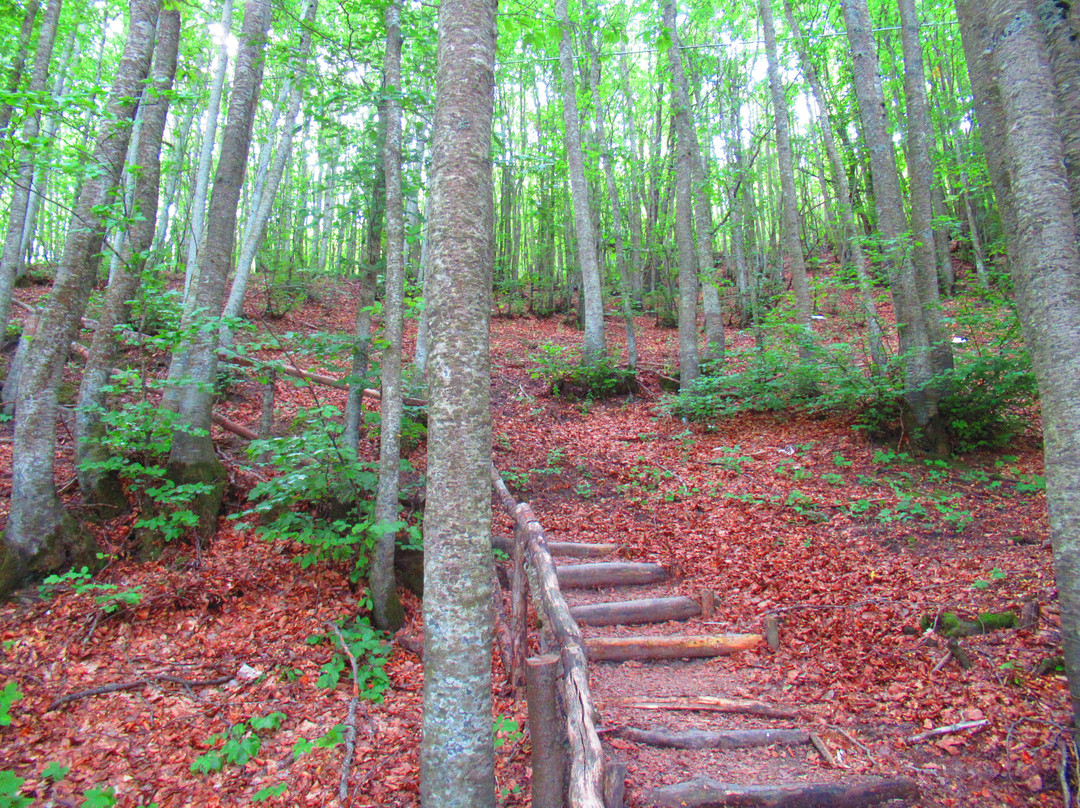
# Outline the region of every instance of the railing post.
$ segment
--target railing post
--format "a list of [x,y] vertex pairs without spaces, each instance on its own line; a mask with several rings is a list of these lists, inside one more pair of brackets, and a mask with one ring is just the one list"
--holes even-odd
[[557,688],[559,657],[556,653],[528,658],[525,668],[527,688],[528,719],[532,752],[531,805],[535,808],[566,808],[567,764],[565,742],[565,720],[558,705]]

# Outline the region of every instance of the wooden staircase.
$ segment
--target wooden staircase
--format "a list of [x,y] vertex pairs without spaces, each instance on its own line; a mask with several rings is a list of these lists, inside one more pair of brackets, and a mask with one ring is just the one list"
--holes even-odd
[[[822,760],[838,766],[829,748],[796,708],[751,700],[727,698],[715,692],[634,692],[655,687],[660,681],[677,689],[687,666],[707,664],[709,659],[751,649],[764,642],[762,634],[709,633],[714,601],[709,591],[690,598],[660,564],[618,561],[618,545],[547,542],[540,524],[527,504],[516,502],[493,467],[492,477],[498,497],[515,522],[515,539],[493,539],[493,545],[511,556],[511,665],[515,686],[529,674],[529,707],[534,763],[532,806],[536,808],[621,808],[625,803],[624,783],[627,770],[642,755],[675,754],[681,771],[691,762],[705,769],[701,774],[680,782],[633,790],[630,802],[636,806],[775,806],[779,808],[859,808],[887,803],[909,806],[919,795],[911,778],[869,778],[806,782],[814,773],[800,772],[784,784],[733,784],[707,775],[723,768],[723,754],[752,754],[746,750],[799,746],[814,747]],[[543,648],[552,653],[524,661],[525,577],[530,579]],[[561,701],[565,730],[552,731],[550,714]],[[674,624],[695,621],[695,633],[680,633]],[[565,765],[556,760],[567,739],[571,758]],[[549,682],[547,695],[537,692],[541,680]],[[650,716],[664,716],[662,726],[651,725]],[[702,678],[700,669],[692,679],[700,691]],[[561,676],[561,700],[552,692]]]

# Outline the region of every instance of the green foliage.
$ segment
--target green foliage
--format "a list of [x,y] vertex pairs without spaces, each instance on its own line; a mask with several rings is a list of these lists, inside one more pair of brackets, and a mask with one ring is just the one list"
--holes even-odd
[[753,458],[743,454],[740,445],[730,447],[722,446],[717,449],[721,452],[720,456],[710,459],[709,464],[719,466],[724,469],[739,475],[743,474],[743,468],[744,464],[752,462]]
[[515,742],[523,738],[524,734],[518,721],[509,716],[504,714],[500,714],[494,720],[493,730],[494,734],[494,747],[497,749],[509,743]]
[[10,709],[13,703],[21,699],[23,695],[19,688],[17,683],[13,681],[9,681],[0,692],[0,727],[11,725],[11,718]]
[[288,787],[287,783],[281,783],[274,786],[269,786],[258,791],[252,795],[252,801],[257,803],[265,801],[274,797],[280,796],[286,792]]
[[221,746],[197,757],[190,767],[192,773],[207,774],[220,771],[227,765],[243,768],[253,758],[258,755],[262,745],[261,734],[267,734],[277,731],[286,717],[284,713],[274,712],[262,717],[252,718],[249,723],[242,722],[232,725],[227,731],[211,735],[205,742],[208,746]]
[[997,448],[1008,445],[1014,436],[1024,429],[1029,420],[1022,411],[1036,402],[1038,389],[1026,350],[1000,351],[993,350],[973,355],[965,355],[942,380],[949,392],[940,402],[940,410],[946,419],[952,449],[961,454],[984,448]]
[[632,371],[618,366],[611,356],[600,357],[588,362],[583,361],[580,351],[551,343],[540,345],[540,353],[530,356],[536,366],[529,372],[532,377],[545,381],[555,395],[562,395],[582,399],[603,399],[632,392],[636,386],[636,376]]
[[0,772],[0,808],[24,808],[33,804],[33,799],[20,796],[20,791],[26,779],[17,776],[12,772],[4,770]]
[[249,446],[249,456],[263,458],[279,473],[255,486],[248,496],[255,504],[238,516],[256,515],[263,519],[259,532],[267,540],[284,539],[305,545],[308,550],[294,558],[304,569],[321,560],[350,561],[353,581],[366,573],[376,536],[373,526],[373,496],[378,484],[377,464],[358,461],[354,450],[338,444],[342,427],[334,420],[339,414],[334,406],[303,410],[298,416],[302,429],[299,434],[254,441]]
[[[340,625],[339,630],[357,663],[358,680],[356,684],[361,698],[377,702],[381,702],[390,685],[389,677],[385,670],[385,664],[389,653],[383,633],[372,627],[367,617],[359,617],[350,625]],[[337,653],[323,666],[316,685],[332,690],[338,686],[342,673],[351,673],[351,665],[342,653]],[[336,633],[308,637],[308,643],[328,642],[339,648],[340,642]]]
[[80,571],[72,570],[62,574],[46,576],[39,588],[40,594],[44,597],[52,596],[61,586],[70,585],[75,594],[84,594],[96,592],[103,593],[95,596],[95,602],[105,614],[111,614],[125,607],[133,607],[141,602],[143,596],[142,587],[122,589],[117,585],[92,582],[88,566],[83,566]]

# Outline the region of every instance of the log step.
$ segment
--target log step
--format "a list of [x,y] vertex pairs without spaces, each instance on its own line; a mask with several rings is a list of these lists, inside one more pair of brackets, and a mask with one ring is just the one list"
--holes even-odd
[[697,730],[674,731],[655,729],[646,729],[626,726],[618,728],[611,734],[636,743],[666,748],[685,749],[729,749],[767,746],[776,744],[785,745],[810,744],[810,735],[806,731],[794,729],[758,729],[711,731]]
[[752,648],[764,639],[759,634],[728,634],[724,635],[672,635],[590,638],[586,640],[587,655],[590,660],[617,661],[656,659],[706,658],[725,655]]
[[[621,549],[620,545],[612,543],[586,543],[553,541],[546,544],[551,556],[558,556],[584,558],[598,557],[615,554]],[[513,552],[513,543],[511,539],[503,536],[492,536],[491,543],[493,547],[512,556]]]
[[626,585],[636,585],[656,583],[666,580],[668,576],[666,570],[658,564],[634,562],[599,562],[584,564],[562,565],[555,567],[560,588],[591,588]]
[[645,804],[653,808],[713,808],[717,806],[760,806],[764,808],[863,808],[898,799],[911,800],[918,799],[920,793],[916,781],[905,777],[852,784],[801,784],[767,786],[761,785],[738,785],[719,782],[709,777],[699,776],[687,782],[656,788],[647,793]]
[[799,711],[790,707],[751,700],[709,696],[662,697],[629,696],[594,701],[596,707],[601,710],[613,707],[659,711],[700,711],[747,715],[769,718],[794,720],[800,717]]
[[660,623],[675,620],[685,620],[698,616],[701,612],[701,606],[689,597],[665,597],[601,603],[573,606],[570,610],[571,615],[579,625],[605,626],[650,623]]

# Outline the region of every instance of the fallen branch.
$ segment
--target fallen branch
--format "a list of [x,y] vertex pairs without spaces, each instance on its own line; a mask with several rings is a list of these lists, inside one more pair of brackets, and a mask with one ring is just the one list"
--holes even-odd
[[357,661],[340,630],[333,622],[325,621],[327,625],[334,631],[338,638],[343,651],[349,659],[353,676],[353,691],[348,710],[345,755],[342,765],[339,783],[339,799],[343,805],[347,804],[348,792],[348,779],[351,768],[355,750],[356,738],[356,715],[359,699],[359,678]]
[[856,784],[764,785],[739,785],[720,782],[707,777],[698,777],[686,782],[654,789],[647,794],[646,804],[658,808],[720,808],[724,806],[738,806],[768,808],[864,808],[897,799],[917,799],[920,793],[917,783],[912,778],[899,778]]
[[226,684],[234,679],[236,675],[229,675],[207,680],[189,680],[169,675],[159,674],[125,682],[118,682],[74,692],[57,698],[46,708],[46,712],[52,711],[68,703],[93,696],[134,689],[157,682],[168,682],[182,685],[186,687],[195,687],[218,686]]
[[799,717],[798,710],[751,700],[733,699],[708,696],[691,696],[689,697],[618,697],[596,702],[597,708],[616,706],[634,709],[651,710],[672,710],[707,711],[734,714],[741,714],[780,719],[795,719]]
[[908,738],[908,743],[918,743],[935,736],[960,732],[971,729],[982,729],[990,724],[989,719],[979,719],[981,720],[962,722],[936,728],[914,735]]

